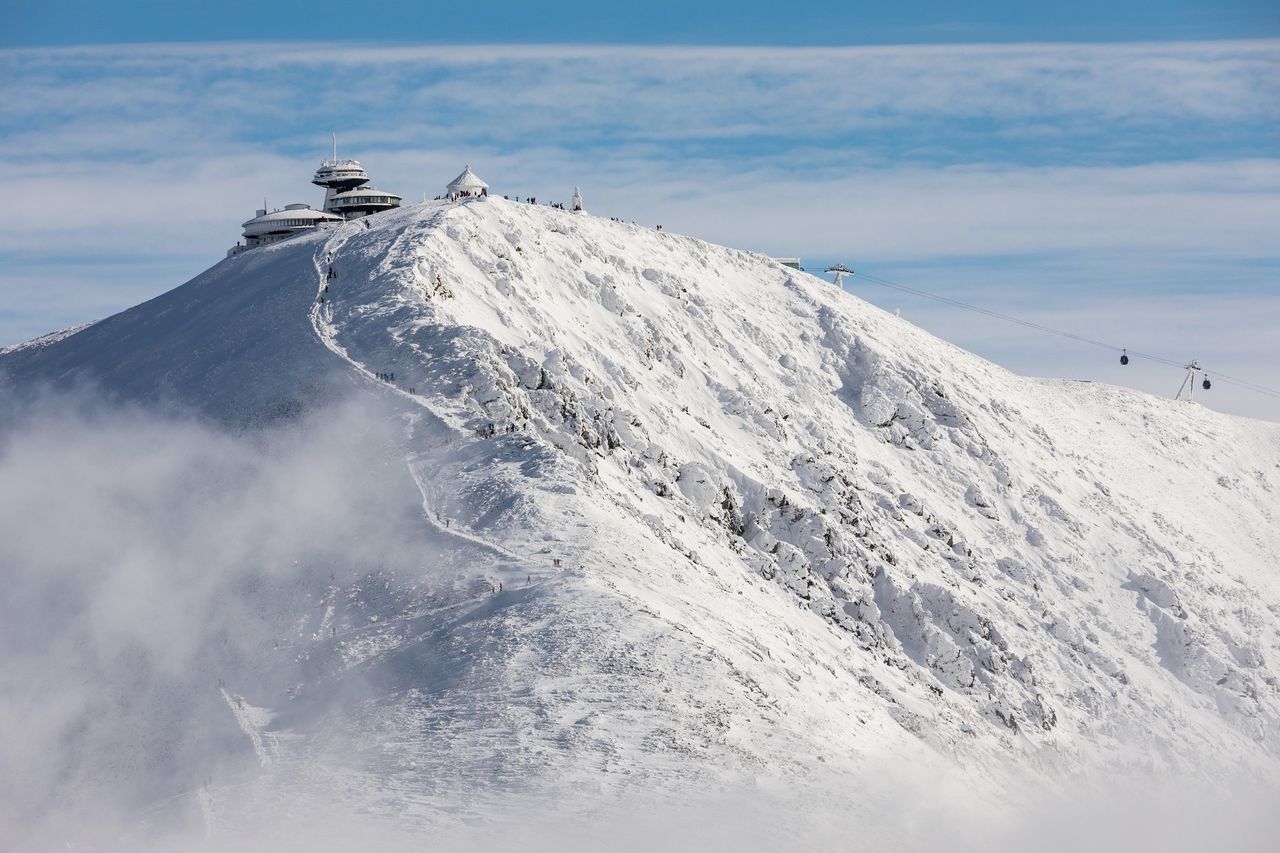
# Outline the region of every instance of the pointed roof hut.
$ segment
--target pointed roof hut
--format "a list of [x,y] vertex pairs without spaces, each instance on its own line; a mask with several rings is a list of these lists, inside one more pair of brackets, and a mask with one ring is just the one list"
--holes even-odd
[[488,184],[482,180],[472,171],[471,167],[467,165],[462,173],[447,185],[447,191],[450,197],[487,195]]

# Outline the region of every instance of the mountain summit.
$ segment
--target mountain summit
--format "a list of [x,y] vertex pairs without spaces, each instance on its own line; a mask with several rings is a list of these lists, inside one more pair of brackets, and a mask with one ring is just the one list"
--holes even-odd
[[1213,757],[1273,774],[1280,749],[1280,525],[1280,428],[1114,387],[1018,377],[810,276],[755,254],[579,213],[488,198],[408,206],[231,257],[176,290],[99,323],[3,351],[0,368],[14,384],[90,382],[119,400],[179,405],[228,426],[284,424],[339,399],[366,401],[399,429],[393,464],[413,480],[403,507],[440,556],[396,595],[334,584],[322,606],[289,614],[290,685],[224,684],[218,703],[265,766],[304,768],[335,730],[362,745],[345,766],[384,780],[380,795],[418,804],[443,792],[664,788],[849,772],[889,759],[926,767],[960,766],[987,791],[1007,790],[1022,773],[1187,769]]

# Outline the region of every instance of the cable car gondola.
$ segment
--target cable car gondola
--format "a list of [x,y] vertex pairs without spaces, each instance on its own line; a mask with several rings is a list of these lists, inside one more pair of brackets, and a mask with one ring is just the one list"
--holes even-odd
[[1120,361],[1121,365],[1129,365],[1129,358],[1127,355],[1127,349],[1122,352],[1122,356],[1120,357]]
[[1211,383],[1208,377],[1206,376],[1203,381],[1202,384],[1203,389],[1208,390],[1211,388]]

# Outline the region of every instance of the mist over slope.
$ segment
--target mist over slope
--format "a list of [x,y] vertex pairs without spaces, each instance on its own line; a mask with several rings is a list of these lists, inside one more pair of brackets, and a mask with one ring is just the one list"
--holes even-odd
[[[173,292],[73,333],[0,352],[10,398],[29,407],[34,388],[84,386],[137,407],[195,412],[218,437],[234,429],[269,448],[256,464],[281,474],[253,547],[210,558],[208,548],[177,548],[173,561],[209,584],[212,602],[268,549],[286,579],[242,598],[275,614],[251,617],[254,652],[210,656],[202,649],[222,636],[201,624],[157,625],[144,646],[186,636],[171,665],[201,712],[164,715],[170,727],[226,725],[231,735],[192,754],[156,758],[165,771],[135,774],[139,803],[179,795],[216,836],[317,790],[351,807],[434,824],[489,814],[493,800],[517,795],[559,802],[846,779],[850,791],[870,768],[896,764],[959,775],[985,797],[1008,797],[1027,776],[1072,780],[1104,773],[1274,774],[1280,742],[1280,582],[1277,577],[1280,428],[1101,385],[1018,378],[822,282],[760,256],[581,214],[489,199],[417,205],[230,258]],[[141,589],[166,563],[138,563],[128,543],[163,535],[153,511],[140,512],[134,536],[118,536],[116,523],[65,530],[27,512],[34,483],[55,492],[35,436],[46,431],[38,413],[8,426],[0,463],[7,501],[0,556],[39,612],[51,553],[68,584],[81,573],[126,573]],[[256,490],[253,480],[218,478],[214,508],[197,527],[212,541],[239,535],[209,522]],[[9,655],[34,667],[61,656],[3,633]],[[153,482],[122,465],[121,492],[148,496]],[[68,726],[88,713],[95,687],[66,701]],[[146,460],[147,447],[126,441],[105,452]],[[148,736],[114,731],[103,742],[129,738],[147,756]],[[58,761],[66,729],[52,729],[44,739]],[[178,480],[205,483],[195,468]]]

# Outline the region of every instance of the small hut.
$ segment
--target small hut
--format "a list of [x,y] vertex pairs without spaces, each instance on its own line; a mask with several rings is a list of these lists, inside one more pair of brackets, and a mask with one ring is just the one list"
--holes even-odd
[[474,197],[487,196],[488,184],[482,180],[472,171],[471,167],[467,165],[462,173],[447,185],[447,195],[450,200],[455,200],[464,197]]

